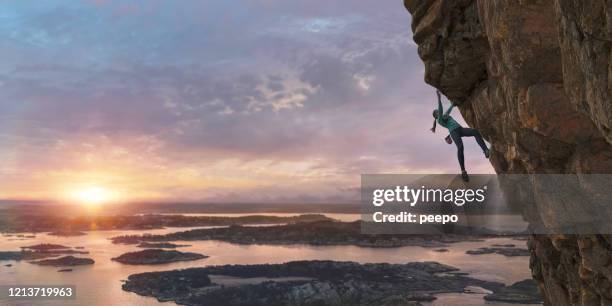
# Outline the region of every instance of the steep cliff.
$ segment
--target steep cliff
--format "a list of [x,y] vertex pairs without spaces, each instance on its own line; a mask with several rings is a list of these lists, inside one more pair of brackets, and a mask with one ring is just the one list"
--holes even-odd
[[[492,164],[498,173],[566,173],[571,174],[612,173],[612,105],[610,101],[612,85],[611,45],[612,37],[612,0],[405,0],[404,4],[412,16],[412,28],[420,56],[425,64],[425,81],[438,89],[457,104],[468,124],[478,129],[492,145]],[[529,243],[532,256],[531,265],[533,276],[539,283],[548,305],[612,305],[612,235],[556,235],[552,236],[533,236]],[[542,202],[524,203],[531,212],[526,218],[544,214],[552,215]]]

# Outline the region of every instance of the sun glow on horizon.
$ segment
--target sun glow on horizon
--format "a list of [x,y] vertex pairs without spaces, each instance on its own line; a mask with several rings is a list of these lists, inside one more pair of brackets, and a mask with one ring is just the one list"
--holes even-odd
[[80,203],[91,205],[98,205],[107,203],[112,202],[118,200],[117,192],[108,189],[100,186],[88,186],[81,189],[73,191],[70,197],[71,199]]

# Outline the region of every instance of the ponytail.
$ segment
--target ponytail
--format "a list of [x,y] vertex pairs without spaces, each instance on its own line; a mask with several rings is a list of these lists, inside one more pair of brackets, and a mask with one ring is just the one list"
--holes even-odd
[[436,127],[437,121],[436,123],[437,119],[434,119],[433,127],[432,127],[431,131],[435,133]]

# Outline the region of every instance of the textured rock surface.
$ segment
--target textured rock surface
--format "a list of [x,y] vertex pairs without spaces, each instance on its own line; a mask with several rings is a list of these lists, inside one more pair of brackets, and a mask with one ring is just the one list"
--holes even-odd
[[[468,124],[478,129],[492,145],[492,164],[498,173],[576,173],[612,173],[612,104],[610,100],[612,85],[611,47],[612,33],[612,1],[600,0],[573,1],[569,0],[459,0],[455,1],[433,0],[404,0],[405,5],[412,16],[414,39],[419,46],[419,54],[425,64],[425,81],[440,90],[457,104]],[[560,236],[532,236],[529,244],[532,255],[531,268],[548,305],[612,305],[612,237],[604,235],[580,236]],[[555,218],[548,199],[525,204],[527,219],[546,216]]]

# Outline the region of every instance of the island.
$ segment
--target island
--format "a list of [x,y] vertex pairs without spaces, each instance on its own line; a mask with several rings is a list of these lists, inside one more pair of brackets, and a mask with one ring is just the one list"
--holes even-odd
[[[183,305],[236,306],[245,305],[416,305],[420,301],[433,301],[436,293],[462,293],[467,286],[477,286],[495,292],[504,288],[503,284],[475,279],[470,277],[451,273],[459,269],[434,262],[416,262],[404,264],[393,264],[383,263],[361,264],[353,262],[325,261],[297,261],[280,264],[240,265],[228,265],[157,272],[152,272],[130,275],[122,287],[125,291],[133,292],[140,295],[154,297],[163,302],[170,301]],[[234,283],[224,283],[224,278],[241,278],[246,282]]]
[[110,238],[115,244],[138,244],[146,242],[190,241],[203,240],[216,240],[239,244],[262,244],[281,245],[298,244],[321,245],[354,245],[364,247],[399,247],[404,246],[445,247],[450,243],[466,241],[479,241],[483,238],[490,237],[495,237],[495,235],[463,235],[455,234],[433,235],[375,235],[361,234],[361,221],[347,222],[331,221],[325,220],[306,223],[302,222],[289,224],[269,226],[245,226],[235,225],[226,227],[198,229],[176,232],[163,235],[127,235]]
[[12,260],[19,261],[25,259],[24,256],[24,252],[18,251],[1,251],[0,254],[0,260]]
[[50,266],[59,267],[68,266],[91,265],[95,263],[94,259],[86,258],[82,258],[71,256],[65,256],[58,258],[54,259],[50,259],[35,261],[31,261],[30,263],[39,265],[44,266]]
[[321,214],[305,214],[293,216],[282,216],[250,215],[234,217],[230,216],[190,216],[171,214],[160,214],[97,216],[80,216],[68,217],[57,215],[17,211],[13,214],[0,214],[0,231],[4,232],[4,236],[11,237],[11,233],[36,232],[47,232],[51,235],[64,236],[75,236],[86,235],[85,231],[102,230],[136,230],[159,229],[167,227],[193,227],[216,226],[242,225],[253,224],[251,225],[283,224],[299,222],[308,222],[326,220],[333,220]]
[[162,264],[181,261],[189,261],[203,259],[209,257],[198,253],[186,252],[181,252],[173,250],[153,249],[148,249],[140,251],[125,253],[116,258],[112,258],[112,260],[125,264],[136,265],[147,265]]
[[441,248],[439,249],[435,249],[432,251],[440,253],[449,252],[449,250],[445,248]]
[[83,236],[88,234],[85,234],[87,233],[81,231],[65,230],[57,230],[59,231],[54,231],[47,234],[49,235],[63,237]]
[[485,247],[466,251],[466,254],[474,255],[491,254],[497,254],[509,257],[522,256],[530,256],[530,253],[528,249],[523,248],[509,247],[506,246],[502,247]]
[[79,254],[89,254],[88,251],[72,249],[71,247],[61,245],[53,244],[49,244],[43,243],[39,244],[30,246],[21,247],[22,251],[27,252],[31,252],[36,253],[40,255],[44,254],[51,255],[56,255]]
[[187,247],[191,245],[185,245],[170,243],[165,242],[159,243],[155,243],[143,242],[139,244],[138,243],[137,247],[142,248],[151,248],[155,249],[162,248],[170,248]]
[[542,297],[539,291],[538,286],[535,280],[531,279],[527,279],[522,281],[515,283],[510,286],[505,287],[491,294],[486,295],[484,299],[488,301],[511,303],[530,304],[535,304],[543,302]]
[[89,252],[80,250],[76,250],[66,246],[55,244],[43,244],[34,245],[21,247],[21,251],[0,251],[0,260],[13,260],[17,261],[24,260],[34,260],[52,257],[56,257],[61,255],[78,254],[88,254]]
[[65,250],[70,249],[70,247],[62,245],[56,244],[42,243],[40,244],[34,245],[21,247],[21,249],[27,249],[32,251],[47,252],[55,250]]

